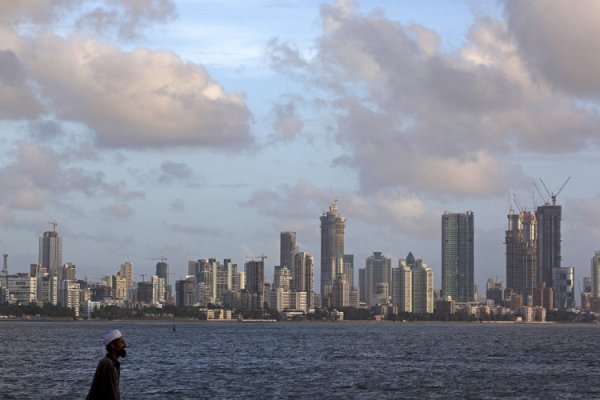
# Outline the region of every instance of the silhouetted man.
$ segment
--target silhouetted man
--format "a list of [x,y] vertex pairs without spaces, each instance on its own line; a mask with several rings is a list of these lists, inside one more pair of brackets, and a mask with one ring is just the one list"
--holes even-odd
[[85,400],[120,400],[119,382],[120,374],[120,363],[117,358],[126,356],[126,344],[122,334],[117,328],[105,335],[103,342],[106,347],[107,354],[99,363],[96,370],[90,390]]

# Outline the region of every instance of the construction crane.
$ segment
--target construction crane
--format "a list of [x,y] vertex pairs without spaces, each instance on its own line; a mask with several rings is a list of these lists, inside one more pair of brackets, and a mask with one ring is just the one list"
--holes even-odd
[[548,189],[541,177],[539,179],[547,193],[550,197],[552,201],[552,205],[555,206],[557,197],[561,192],[564,188],[571,178],[572,177],[568,177],[556,193],[551,193]]
[[56,228],[58,224],[59,223],[52,221],[47,222],[52,225],[53,225],[53,232],[56,232]]
[[537,184],[534,181],[534,185],[540,197],[546,206],[547,205],[550,203],[548,201],[542,193]]
[[521,205],[515,193],[513,193],[514,201],[516,206],[520,213],[521,213],[526,210],[521,206]]
[[145,282],[145,278],[146,274],[140,274],[140,275],[142,278],[142,282]]
[[268,258],[268,256],[265,256],[262,252],[261,255],[256,257],[249,256],[245,258],[248,259],[256,260],[260,259],[263,263],[264,265],[264,260]]

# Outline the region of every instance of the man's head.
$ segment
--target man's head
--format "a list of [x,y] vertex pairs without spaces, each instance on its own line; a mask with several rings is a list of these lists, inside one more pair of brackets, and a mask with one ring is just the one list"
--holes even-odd
[[104,337],[103,342],[106,347],[106,351],[110,354],[114,355],[118,357],[126,357],[126,343],[123,336],[119,330],[115,328],[115,330],[108,332]]

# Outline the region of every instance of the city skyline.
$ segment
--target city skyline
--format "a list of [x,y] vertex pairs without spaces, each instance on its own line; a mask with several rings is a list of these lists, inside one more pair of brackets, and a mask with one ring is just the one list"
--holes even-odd
[[[481,289],[491,275],[504,280],[506,216],[514,193],[529,212],[545,201],[532,184],[542,177],[551,192],[557,192],[568,175],[573,177],[557,199],[562,208],[562,267],[575,267],[576,281],[589,274],[589,260],[600,244],[600,193],[593,183],[598,163],[600,82],[597,74],[600,7],[594,1],[533,3],[516,1],[449,1],[387,2],[382,0],[310,2],[152,1],[96,1],[88,2],[13,2],[0,9],[0,149],[0,251],[9,255],[9,271],[25,271],[38,259],[37,239],[56,222],[63,241],[62,261],[74,263],[81,278],[113,274],[125,260],[134,262],[136,273],[153,274],[156,266],[148,258],[167,257],[174,280],[184,275],[188,261],[199,258],[231,259],[241,265],[246,258],[267,254],[266,274],[270,279],[280,254],[279,232],[296,231],[298,247],[319,259],[320,232],[316,218],[336,198],[347,222],[344,251],[354,255],[354,275],[375,250],[396,261],[412,251],[433,270],[436,289],[442,286],[439,217],[444,212],[475,212],[475,282]],[[315,277],[321,277],[320,262],[315,261]]]

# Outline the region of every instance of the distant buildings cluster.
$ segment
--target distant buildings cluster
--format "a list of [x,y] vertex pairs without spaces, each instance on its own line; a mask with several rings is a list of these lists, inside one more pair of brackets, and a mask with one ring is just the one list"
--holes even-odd
[[[305,315],[318,309],[371,308],[381,313],[451,314],[461,310],[469,314],[494,313],[518,313],[526,320],[544,320],[546,310],[575,308],[574,289],[574,267],[561,267],[561,206],[555,204],[538,206],[534,214],[521,208],[517,214],[510,209],[505,237],[506,253],[506,287],[494,279],[488,280],[485,302],[481,299],[474,281],[474,212],[456,213],[445,212],[441,218],[441,290],[434,290],[433,270],[411,253],[395,263],[378,250],[365,259],[362,268],[356,268],[355,256],[344,251],[346,219],[340,215],[336,201],[320,217],[321,240],[319,293],[315,292],[315,260],[310,253],[298,249],[295,231],[280,232],[280,256],[271,284],[265,281],[265,255],[246,260],[242,271],[230,258],[220,262],[213,258],[188,261],[187,276],[171,284],[169,266],[165,257],[158,258],[155,275],[142,276],[141,282],[134,282],[133,264],[126,260],[114,275],[96,278],[93,282],[76,279],[76,265],[62,262],[62,240],[55,227],[39,239],[39,263],[31,264],[29,273],[8,274],[6,254],[0,279],[0,302],[21,303],[48,303],[74,309],[75,315],[89,316],[93,310],[105,305],[125,307],[161,306],[169,304],[240,310],[274,309],[298,315]],[[591,260],[591,278],[585,278],[581,302],[584,310],[600,312],[600,251]]]

